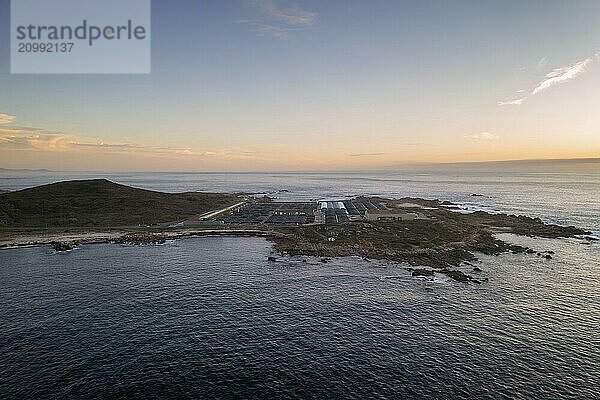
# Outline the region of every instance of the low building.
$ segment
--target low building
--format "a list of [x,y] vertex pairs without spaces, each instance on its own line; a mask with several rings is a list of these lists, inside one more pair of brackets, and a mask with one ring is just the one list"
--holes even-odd
[[402,221],[413,220],[418,219],[418,214],[414,213],[409,213],[401,211],[393,210],[367,210],[365,213],[365,217],[367,220],[378,221]]

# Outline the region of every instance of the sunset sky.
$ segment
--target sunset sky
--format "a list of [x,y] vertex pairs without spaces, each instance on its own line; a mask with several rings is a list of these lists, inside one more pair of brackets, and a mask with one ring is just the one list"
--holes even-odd
[[0,168],[45,168],[59,170],[140,170],[241,171],[385,168],[407,163],[556,158],[600,157],[600,1],[507,0],[437,1],[307,1],[235,0],[229,1],[173,0],[152,2],[152,74],[144,75],[10,75],[9,51],[10,17],[8,0],[0,0]]

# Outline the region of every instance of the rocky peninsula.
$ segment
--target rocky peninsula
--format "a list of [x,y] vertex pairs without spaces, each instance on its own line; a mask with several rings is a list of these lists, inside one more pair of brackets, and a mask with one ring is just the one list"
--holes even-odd
[[[593,240],[589,232],[576,227],[547,224],[538,218],[480,211],[468,213],[456,212],[457,205],[445,201],[414,198],[389,199],[374,197],[368,198],[372,203],[382,204],[391,212],[419,214],[419,219],[400,221],[384,221],[359,219],[338,223],[280,224],[218,224],[200,219],[198,215],[218,215],[214,208],[223,207],[228,213],[232,205],[239,201],[241,196],[197,193],[171,194],[143,191],[101,180],[92,182],[64,182],[56,186],[28,189],[26,194],[36,196],[35,200],[25,201],[24,191],[0,194],[1,230],[0,246],[10,246],[51,244],[56,251],[68,251],[80,244],[109,242],[126,245],[148,245],[161,244],[168,240],[194,236],[220,235],[237,236],[262,236],[273,242],[274,250],[281,255],[312,256],[325,259],[332,257],[358,256],[366,259],[385,260],[408,264],[407,269],[415,276],[431,277],[438,272],[460,282],[479,282],[471,276],[455,269],[463,264],[475,261],[478,253],[497,256],[503,253],[526,253],[534,257],[552,259],[553,250],[542,251],[508,243],[496,237],[497,232],[545,238],[577,237],[583,240]],[[83,207],[86,220],[102,221],[107,219],[116,224],[109,228],[92,223],[81,226],[68,223],[72,217],[78,220],[77,208]],[[165,223],[165,216],[201,221],[192,227]],[[41,211],[32,205],[37,204],[70,204],[68,215],[60,208],[54,212],[48,209]],[[119,225],[118,221],[132,222],[135,218],[131,214],[135,203],[135,214],[143,216],[151,224]],[[110,206],[116,192],[120,206]],[[79,194],[75,188],[85,185],[87,190]],[[168,203],[166,212],[160,208],[162,203]],[[142,197],[146,199],[142,202],[136,203]]]
[[[495,237],[495,233],[511,233],[533,237],[554,238],[584,237],[588,232],[572,226],[562,226],[546,224],[540,219],[520,215],[494,214],[482,211],[470,213],[460,213],[453,210],[456,205],[438,200],[429,200],[413,198],[380,199],[391,207],[401,208],[423,214],[425,218],[410,221],[392,222],[368,221],[354,221],[341,224],[310,225],[289,229],[279,229],[284,235],[272,237],[276,250],[284,254],[317,256],[322,257],[358,256],[368,259],[388,260],[407,263],[415,268],[408,268],[416,276],[431,276],[435,270],[459,281],[475,281],[472,277],[454,269],[463,263],[475,261],[478,253],[497,256],[503,253],[525,253],[548,259],[552,257],[553,251],[541,251],[508,243]],[[434,269],[424,269],[425,266]]]

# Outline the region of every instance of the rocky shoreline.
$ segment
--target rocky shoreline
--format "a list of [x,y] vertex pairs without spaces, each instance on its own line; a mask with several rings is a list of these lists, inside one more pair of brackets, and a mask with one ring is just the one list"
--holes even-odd
[[273,238],[276,250],[282,254],[333,257],[357,256],[367,259],[387,260],[410,264],[409,271],[415,276],[427,277],[440,273],[460,282],[481,283],[477,279],[456,269],[463,264],[477,260],[477,253],[498,256],[504,253],[523,254],[549,259],[555,253],[551,250],[541,251],[505,242],[494,236],[495,233],[504,232],[533,237],[548,238],[561,238],[584,237],[590,232],[571,226],[562,226],[546,224],[539,218],[502,214],[492,214],[481,211],[465,214],[452,211],[454,204],[437,200],[427,200],[412,198],[405,198],[397,200],[381,199],[391,208],[401,206],[406,209],[424,214],[424,219],[412,221],[390,222],[357,221],[333,225],[320,225],[304,226],[288,231],[286,235]]
[[590,233],[579,228],[546,224],[538,218],[501,214],[492,214],[481,211],[466,214],[453,212],[453,204],[436,200],[405,198],[396,200],[380,199],[392,208],[396,207],[421,212],[425,218],[413,221],[391,222],[369,221],[362,220],[343,223],[279,227],[265,226],[252,228],[232,227],[225,229],[184,229],[159,231],[139,229],[135,231],[97,232],[84,232],[77,234],[23,236],[14,240],[1,242],[0,247],[50,245],[58,252],[69,251],[81,244],[104,243],[113,243],[125,245],[153,245],[162,244],[169,240],[202,236],[261,236],[272,242],[275,251],[281,255],[318,257],[324,259],[335,257],[357,256],[366,259],[385,260],[409,264],[408,270],[413,276],[432,277],[437,273],[445,275],[459,282],[481,283],[478,279],[456,269],[477,259],[476,253],[497,256],[504,253],[525,254],[538,258],[551,259],[554,252],[550,250],[541,251],[505,242],[493,234],[501,232],[544,238],[577,237],[591,241],[595,239]]
[[195,229],[188,229],[186,230],[180,230],[164,232],[113,232],[109,233],[93,232],[88,232],[76,234],[40,234],[33,236],[24,236],[14,239],[5,240],[0,243],[0,249],[5,248],[16,248],[21,247],[44,246],[50,245],[56,252],[69,251],[81,245],[94,244],[107,244],[112,243],[126,245],[151,245],[164,244],[166,241],[182,239],[190,237],[215,236],[266,237],[277,235],[277,233],[268,230],[248,229],[227,229],[213,230],[205,229],[201,230]]

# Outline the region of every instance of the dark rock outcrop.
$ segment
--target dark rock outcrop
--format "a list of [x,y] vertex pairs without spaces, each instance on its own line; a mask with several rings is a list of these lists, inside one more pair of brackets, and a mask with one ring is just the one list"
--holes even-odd
[[52,248],[56,251],[59,252],[63,252],[70,251],[74,249],[74,245],[73,243],[61,242],[56,241],[51,243]]
[[411,275],[414,277],[431,277],[435,276],[435,272],[432,270],[425,269],[421,268],[413,269]]
[[[474,281],[474,279],[470,276],[460,271],[456,270],[449,270],[445,269],[440,271],[438,272],[440,272],[455,280],[459,282],[465,283],[470,281]],[[478,280],[477,283],[479,283]]]

